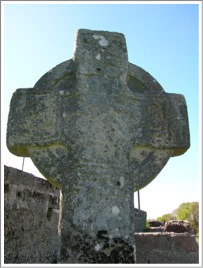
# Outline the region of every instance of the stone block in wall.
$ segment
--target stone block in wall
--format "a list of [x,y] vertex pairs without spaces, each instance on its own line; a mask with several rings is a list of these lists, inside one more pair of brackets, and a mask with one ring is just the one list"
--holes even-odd
[[162,232],[160,233],[135,233],[136,251],[136,255],[137,263],[145,264],[149,263],[154,264],[190,264],[194,263],[194,264],[199,262],[198,244],[196,242],[195,235],[188,233],[176,233]]
[[58,243],[58,233],[59,203],[59,191],[57,189],[44,179],[38,178],[29,173],[23,172],[17,169],[5,166],[4,169],[4,263],[56,263],[57,259]]
[[141,232],[145,230],[146,226],[147,213],[144,211],[140,210],[136,208],[134,208],[135,222],[135,232]]
[[195,234],[194,233],[192,229],[189,221],[185,220],[170,220],[172,221],[167,221],[164,226],[164,231],[167,232],[183,233],[186,232],[191,233]]

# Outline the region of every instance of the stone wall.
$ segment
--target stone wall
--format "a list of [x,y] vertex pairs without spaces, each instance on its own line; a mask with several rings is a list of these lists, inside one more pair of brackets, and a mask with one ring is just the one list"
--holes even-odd
[[136,208],[134,208],[135,218],[135,232],[140,232],[144,231],[144,230],[146,227],[147,213],[144,211],[140,210]]
[[57,229],[59,213],[59,191],[50,184],[46,180],[34,177],[33,175],[10,167],[5,166],[4,170],[5,184],[4,195],[5,193],[4,204],[4,243],[5,247],[4,252],[4,263],[57,263],[57,256],[58,240]]
[[[57,230],[59,214],[59,191],[44,179],[37,178],[31,174],[6,166],[4,168],[5,185],[4,194],[5,195],[4,202],[4,249],[5,263],[57,263],[58,238],[58,234]],[[137,263],[198,263],[198,247],[195,241],[195,236],[187,233],[178,234],[170,233],[135,233],[137,259]],[[145,224],[146,212],[135,209],[135,228],[136,232],[142,230]]]
[[154,264],[178,264],[195,263],[199,263],[198,250],[198,246],[195,239],[195,235],[188,233],[178,233],[160,232],[158,233],[135,233],[137,263],[145,264],[149,263]]

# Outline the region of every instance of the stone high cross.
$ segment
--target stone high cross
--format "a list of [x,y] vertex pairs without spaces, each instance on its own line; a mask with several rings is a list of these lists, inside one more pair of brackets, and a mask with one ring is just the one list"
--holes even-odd
[[166,164],[170,157],[183,154],[189,147],[189,130],[186,105],[184,97],[180,95],[166,93],[157,81],[148,73],[139,67],[128,62],[127,48],[124,35],[120,33],[80,29],[77,33],[75,49],[73,59],[63,62],[48,72],[37,82],[33,88],[19,89],[14,93],[11,101],[7,132],[7,145],[10,151],[17,156],[30,157],[38,169],[47,179],[61,190],[59,230],[60,241],[58,263],[135,263],[134,222],[134,192],[144,187],[152,181]]

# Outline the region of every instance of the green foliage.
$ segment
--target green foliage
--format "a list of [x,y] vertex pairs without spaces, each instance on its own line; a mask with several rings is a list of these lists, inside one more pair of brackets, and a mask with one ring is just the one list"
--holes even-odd
[[162,216],[157,218],[157,221],[161,221],[165,222],[171,220],[177,220],[177,219],[176,215],[172,214],[168,213],[170,214],[165,214]]
[[161,221],[178,220],[188,220],[195,234],[198,235],[199,231],[199,203],[197,202],[190,202],[192,203],[186,202],[188,203],[182,203],[173,213],[165,214],[162,216],[157,218],[157,221]]
[[197,233],[196,236],[196,241],[199,245],[199,233]]
[[177,219],[180,220],[187,220],[189,221],[192,228],[195,233],[195,234],[199,233],[199,203],[197,202],[193,202],[189,203],[183,203],[173,212],[177,215]]
[[177,216],[178,220],[189,220],[189,213],[190,207],[190,203],[182,203],[174,212]]

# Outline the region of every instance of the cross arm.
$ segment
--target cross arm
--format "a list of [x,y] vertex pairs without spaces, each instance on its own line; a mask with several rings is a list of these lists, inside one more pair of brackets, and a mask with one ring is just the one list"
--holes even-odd
[[170,157],[177,156],[185,153],[190,146],[189,126],[186,102],[183,96],[178,94],[170,94],[163,92],[155,93],[152,92],[144,94],[142,101],[141,108],[142,119],[140,128],[142,129],[140,137],[137,137],[136,141],[136,145],[132,147],[130,153],[132,173],[134,184],[134,191],[141,189],[147,185],[156,177],[166,164]]
[[143,101],[141,105],[142,119],[142,135],[138,143],[147,145],[147,146],[155,149],[159,149],[170,150],[172,156],[178,156],[184,153],[189,149],[190,145],[190,141],[189,126],[187,108],[184,96],[179,94],[171,94],[163,92],[159,93],[151,93],[151,92],[144,95]]
[[51,143],[57,143],[57,144],[61,142],[59,133],[57,132],[59,123],[60,125],[58,110],[58,94],[53,91],[43,90],[39,90],[32,88],[27,89],[19,89],[13,94],[10,106],[10,110],[9,114],[7,132],[7,146],[10,152],[18,156],[28,157],[28,148],[36,146],[38,147],[47,145]]

